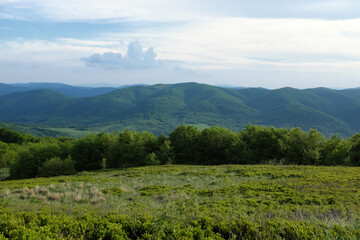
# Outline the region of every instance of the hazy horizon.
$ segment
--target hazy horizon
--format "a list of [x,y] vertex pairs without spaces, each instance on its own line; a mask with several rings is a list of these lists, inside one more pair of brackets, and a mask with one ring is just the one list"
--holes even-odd
[[333,88],[324,86],[305,88],[300,88],[288,86],[278,87],[280,88],[276,88],[254,87],[248,87],[236,85],[222,84],[214,84],[195,82],[188,82],[166,83],[159,83],[147,84],[143,83],[127,84],[119,84],[104,83],[82,84],[74,84],[70,83],[54,82],[26,82],[6,83],[0,82],[0,84],[6,84],[16,86],[28,86],[34,84],[63,84],[69,86],[75,87],[92,88],[120,88],[124,87],[143,86],[151,86],[165,84],[182,84],[189,83],[206,84],[212,86],[223,88],[236,88],[240,89],[244,88],[261,88],[270,90],[274,90],[282,88],[293,88],[301,90],[311,89],[318,88],[326,88],[336,90],[355,89],[360,87],[348,88]]

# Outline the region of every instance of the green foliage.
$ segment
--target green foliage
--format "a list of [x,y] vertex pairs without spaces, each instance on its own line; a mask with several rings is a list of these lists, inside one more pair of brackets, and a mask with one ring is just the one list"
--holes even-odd
[[196,144],[200,150],[200,158],[196,162],[200,164],[227,164],[231,163],[230,158],[229,151],[234,144],[238,141],[239,136],[227,129],[214,126],[216,127],[207,128],[202,130],[197,140]]
[[163,165],[91,172],[85,172],[78,175],[0,182],[0,237],[11,239],[295,239],[360,239],[360,230],[359,175],[359,167],[338,167],[247,165],[200,166],[192,165]]
[[75,172],[74,162],[71,158],[71,156],[63,160],[59,159],[61,158],[55,157],[51,158],[44,162],[44,163],[39,169],[39,176],[44,177],[56,176],[63,175],[68,175],[75,174],[76,170]]
[[[69,137],[80,138],[85,136],[88,134],[92,133],[94,131],[88,131],[73,127],[48,127],[39,125],[15,123],[6,122],[8,123],[0,122],[0,127],[11,129],[11,130],[19,132],[23,134],[27,134],[38,137],[61,137],[65,136]],[[25,140],[29,141],[29,138]]]
[[150,153],[146,156],[144,163],[146,165],[159,165],[160,163],[160,161],[154,152]]
[[307,133],[298,128],[290,129],[284,141],[284,144],[282,145],[285,156],[284,156],[287,162],[292,163],[304,165],[313,165],[319,162],[321,154],[320,152],[322,147],[326,140],[325,139],[320,132],[312,129]]
[[146,165],[147,157],[148,155],[150,163],[154,160],[153,164],[158,161],[151,153],[155,152],[157,147],[157,141],[156,137],[152,134],[147,132],[143,132],[139,133],[134,131],[126,130],[119,134],[118,151],[118,161],[116,167],[139,166]]
[[245,129],[240,132],[240,141],[238,141],[232,150],[233,154],[232,158],[234,163],[248,164],[265,163],[270,160],[275,159],[280,160],[282,157],[281,147],[281,143],[286,133],[285,133],[284,129],[276,129],[272,127],[268,128],[261,126],[247,125]]
[[10,169],[8,168],[0,168],[0,181],[2,181],[8,178],[9,176],[10,178]]
[[107,150],[109,146],[109,140],[110,142],[109,136],[103,133],[97,134],[90,134],[76,142],[73,147],[71,155],[76,162],[75,165],[77,171],[88,170],[92,170],[101,169],[102,160],[105,156]]
[[21,147],[19,150],[18,157],[14,163],[10,166],[11,178],[29,178],[34,177],[38,175],[38,170],[43,164],[47,160],[60,155],[61,149],[56,141],[51,141],[51,139],[47,139],[42,141],[38,143],[30,143]]
[[321,151],[321,157],[319,160],[318,164],[321,165],[350,165],[349,147],[350,147],[349,141],[346,141],[341,138],[337,136],[333,136],[324,143],[322,148]]
[[360,135],[359,133],[353,136],[349,139],[350,145],[349,153],[350,157],[350,160],[352,164],[356,166],[360,166]]
[[[51,138],[53,137],[35,138],[29,135],[21,135],[25,141],[20,144],[0,142],[0,168],[10,168],[11,178],[15,179],[58,174],[69,174],[73,172],[70,166],[74,165],[77,172],[84,171],[137,166],[166,164],[170,163],[181,164],[199,164],[208,165],[231,164],[286,164],[309,165],[360,165],[360,139],[359,134],[355,135],[347,140],[342,139],[336,135],[328,139],[316,130],[309,129],[308,133],[299,128],[288,129],[251,125],[247,125],[243,131],[236,132],[216,126],[205,129],[201,131],[192,125],[180,125],[168,136],[162,135],[155,137],[152,133],[127,130],[121,132],[90,134],[80,140],[67,137]],[[67,171],[59,169],[71,169]]]
[[4,156],[9,150],[8,144],[4,143],[0,141],[0,168],[2,167],[6,167],[8,164],[8,162]]
[[9,129],[0,127],[0,141],[6,143],[15,143],[20,144],[24,141],[24,137],[18,132],[13,131]]
[[120,188],[114,187],[112,188],[106,188],[102,190],[103,193],[108,194],[114,195],[117,196],[121,196],[124,192],[124,190]]
[[160,164],[167,164],[172,163],[173,159],[174,158],[170,140],[166,139],[166,136],[164,141],[160,141],[160,143],[159,144],[159,140],[161,137],[162,136],[158,137],[159,150],[156,152],[156,156],[157,156],[160,162]]
[[200,136],[200,131],[196,127],[189,125],[181,125],[174,130],[170,135],[169,139],[170,139],[174,154],[174,163],[178,163],[182,164],[185,163],[192,164],[196,164],[199,159],[198,140],[199,134]]
[[[331,136],[338,132],[340,136],[347,137],[360,131],[360,125],[356,114],[360,109],[359,89],[347,90],[334,90],[322,88],[301,90],[290,88],[285,88],[274,90],[247,88],[243,89],[229,89],[194,83],[184,83],[171,85],[137,86],[120,89],[97,96],[73,99],[58,92],[43,89],[29,92],[15,93],[0,97],[0,121],[33,124],[39,124],[43,126],[11,126],[17,130],[42,136],[48,134],[55,136],[62,134],[81,137],[81,130],[100,132],[104,131],[109,132],[127,129],[139,131],[147,131],[157,134],[168,134],[180,124],[191,124],[202,128],[215,125],[228,128],[234,131],[240,131],[247,123],[254,123],[266,126],[284,127],[288,128],[299,127],[307,131],[312,128],[321,131],[327,136]],[[51,126],[65,126],[62,128],[52,128]]]
[[102,170],[105,170],[107,166],[106,161],[107,163],[107,159],[105,158],[103,158],[101,164],[101,165]]
[[10,146],[9,149],[2,154],[0,156],[0,166],[5,167],[9,167],[15,162],[16,162],[19,156],[20,148],[19,146]]

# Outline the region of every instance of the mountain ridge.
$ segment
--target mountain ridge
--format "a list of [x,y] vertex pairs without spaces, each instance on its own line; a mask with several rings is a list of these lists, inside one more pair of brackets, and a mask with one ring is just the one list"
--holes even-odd
[[239,89],[225,88],[196,83],[180,83],[178,84],[159,84],[147,86],[135,86],[119,89],[95,96],[78,98],[70,97],[53,90],[39,90],[14,93],[0,96],[0,121],[23,123],[40,124],[46,126],[76,126],[88,129],[111,131],[121,130],[125,128],[150,131],[158,134],[171,132],[178,124],[194,124],[217,125],[235,130],[240,130],[247,124],[261,124],[266,126],[285,127],[300,127],[306,130],[312,128],[317,129],[327,135],[338,133],[342,136],[349,136],[360,131],[360,124],[357,120],[360,115],[360,89],[352,89],[336,90],[325,88],[306,89],[284,88],[272,90],[260,88],[243,88]]

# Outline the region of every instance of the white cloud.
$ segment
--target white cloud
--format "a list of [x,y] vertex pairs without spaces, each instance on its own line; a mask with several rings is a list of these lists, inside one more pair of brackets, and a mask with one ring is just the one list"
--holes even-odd
[[[141,29],[135,32],[102,34],[91,39],[79,40],[81,39],[62,38],[54,41],[32,40],[21,39],[5,42],[0,45],[1,56],[0,61],[46,61],[65,61],[69,58],[81,65],[80,58],[96,53],[93,59],[87,59],[91,61],[109,61],[105,58],[121,57],[115,53],[122,53],[121,60],[129,68],[133,66],[149,66],[154,63],[155,53],[151,48],[146,54],[135,45],[126,56],[127,43],[136,40],[147,46],[154,46],[159,59],[166,61],[174,60],[182,62],[181,67],[186,68],[209,70],[214,69],[249,69],[276,67],[295,69],[298,67],[312,71],[316,68],[309,66],[328,66],[329,70],[334,70],[334,66],[343,66],[354,67],[360,60],[360,49],[358,45],[360,38],[360,19],[330,21],[309,19],[261,19],[239,18],[209,18],[195,21],[191,24],[160,29],[152,28]],[[106,52],[114,53],[106,56],[100,55]],[[278,59],[278,61],[269,61],[265,59]],[[139,59],[144,62],[139,64]]]
[[131,69],[152,68],[158,66],[162,64],[156,59],[157,54],[155,53],[153,48],[150,48],[144,52],[142,47],[139,42],[133,41],[129,43],[127,52],[124,56],[120,53],[110,52],[106,52],[102,54],[97,53],[90,56],[82,59],[85,62],[90,66],[97,66],[109,68],[120,68]]
[[[210,69],[214,68],[237,69],[259,64],[270,64],[274,66],[296,66],[314,64],[329,65],[330,68],[336,63],[340,64],[360,61],[360,49],[358,45],[360,38],[360,19],[330,21],[309,19],[260,19],[238,18],[212,18],[205,21],[199,21],[191,25],[173,29],[167,29],[166,32],[151,30],[144,32],[141,41],[146,41],[157,47],[158,54],[161,59],[175,59],[191,63],[201,68]],[[281,59],[281,61],[273,63],[248,58],[258,58]],[[121,38],[122,34],[117,34],[116,38]],[[126,34],[126,38],[132,35]]]

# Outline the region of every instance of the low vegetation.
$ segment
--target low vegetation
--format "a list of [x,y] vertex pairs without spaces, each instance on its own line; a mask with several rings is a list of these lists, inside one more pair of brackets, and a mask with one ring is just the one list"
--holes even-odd
[[0,239],[136,239],[360,239],[360,189],[360,169],[356,167],[327,167],[283,165],[227,165],[213,166],[181,165],[166,165],[91,172],[81,172],[76,175],[0,182]]

